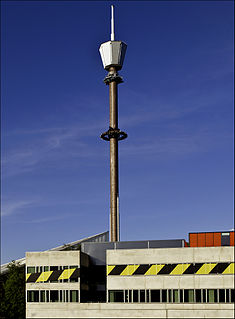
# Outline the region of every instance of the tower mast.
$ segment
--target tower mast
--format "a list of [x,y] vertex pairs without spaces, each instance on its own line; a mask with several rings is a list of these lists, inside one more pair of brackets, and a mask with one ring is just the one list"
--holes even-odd
[[109,130],[101,134],[101,138],[110,142],[110,241],[120,241],[119,213],[119,193],[118,170],[118,141],[127,138],[127,134],[118,128],[118,90],[117,88],[118,84],[123,82],[122,77],[120,77],[117,71],[122,68],[124,58],[127,45],[121,41],[115,41],[114,26],[114,7],[112,4],[111,9],[111,40],[102,44],[99,49],[101,56],[104,68],[108,71],[108,75],[104,78],[104,83],[109,86],[109,105],[110,111]]

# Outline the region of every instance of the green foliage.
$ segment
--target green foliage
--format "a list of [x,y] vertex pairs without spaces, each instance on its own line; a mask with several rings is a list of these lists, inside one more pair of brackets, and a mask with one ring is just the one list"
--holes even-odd
[[16,318],[21,319],[25,318],[25,306],[26,308],[25,301],[25,267],[20,267],[14,261],[8,265],[9,272],[5,275],[1,275],[1,316],[7,318]]

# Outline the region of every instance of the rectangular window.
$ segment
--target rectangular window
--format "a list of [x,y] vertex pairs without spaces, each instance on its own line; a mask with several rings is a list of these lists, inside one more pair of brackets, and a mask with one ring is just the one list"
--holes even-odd
[[175,289],[173,291],[173,301],[174,303],[178,303],[179,301],[179,291]]
[[183,290],[181,289],[180,288],[179,293],[180,302],[183,303]]
[[168,301],[169,303],[172,302],[172,291],[170,290],[168,290]]
[[146,302],[150,302],[150,291],[148,290],[146,290]]
[[207,302],[206,297],[206,289],[203,289],[202,292],[202,302],[205,303]]
[[36,291],[32,290],[28,290],[27,293],[27,301],[30,302],[39,302],[39,291],[35,290]]
[[145,290],[140,290],[140,302],[145,302]]
[[110,290],[109,293],[109,302],[124,302],[124,291],[122,290]]
[[65,301],[68,302],[69,302],[68,296],[69,298],[68,290],[64,291],[66,292],[65,295]]
[[33,267],[29,266],[28,268],[27,266],[27,273],[35,273],[36,272],[35,267]]
[[78,302],[78,290],[71,290],[70,293],[70,302]]
[[44,271],[46,271],[44,272],[49,271],[49,266],[44,266]]
[[211,303],[217,302],[217,290],[215,289],[208,289],[207,292],[207,300],[210,304]]
[[234,303],[235,302],[234,293],[234,289],[231,289],[231,301],[229,302]]
[[192,289],[185,289],[184,292],[184,302],[186,302],[193,303],[194,301],[194,290]]
[[40,293],[40,302],[45,302],[45,290],[41,290]]
[[162,291],[162,302],[167,302],[167,290],[165,289],[163,290]]
[[195,297],[196,303],[201,303],[202,299],[201,301],[201,289],[196,289],[195,292]]
[[230,303],[230,290],[228,289],[226,289],[226,303]]
[[150,291],[151,293],[151,302],[160,302],[160,290],[152,290]]
[[49,290],[46,290],[46,302],[49,302],[50,298],[49,297]]
[[225,289],[219,289],[219,303],[225,303]]
[[138,302],[139,301],[138,298],[138,290],[133,290],[133,302]]
[[59,291],[57,290],[50,290],[50,302],[58,302],[59,300]]

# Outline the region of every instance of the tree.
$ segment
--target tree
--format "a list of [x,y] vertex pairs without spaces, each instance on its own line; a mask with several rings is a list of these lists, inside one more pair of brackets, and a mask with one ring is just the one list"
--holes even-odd
[[1,316],[7,318],[16,318],[21,319],[25,318],[25,306],[26,308],[25,299],[25,267],[21,267],[13,261],[8,266],[8,272],[5,276],[4,280],[2,275],[1,278]]

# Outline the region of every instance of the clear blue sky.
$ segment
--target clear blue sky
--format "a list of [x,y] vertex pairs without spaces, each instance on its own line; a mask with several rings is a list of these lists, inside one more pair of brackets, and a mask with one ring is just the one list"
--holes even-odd
[[100,139],[99,135],[108,129],[109,110],[108,97],[108,87],[102,82],[107,73],[103,68],[98,49],[100,44],[110,39],[110,5],[115,4],[116,30],[116,39],[126,42],[128,46],[123,68],[120,73],[124,79],[124,83],[119,85],[119,127],[128,133],[128,139],[119,143],[121,240],[134,240],[188,238],[188,232],[230,230],[233,226],[233,56],[234,3],[230,1],[148,1],[52,1],[1,1],[2,27],[2,232],[2,263],[23,257],[26,251],[44,250],[91,235],[108,230],[109,220],[109,144]]

